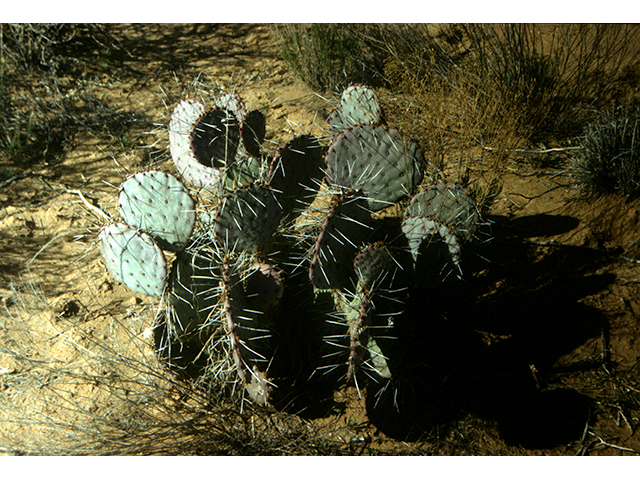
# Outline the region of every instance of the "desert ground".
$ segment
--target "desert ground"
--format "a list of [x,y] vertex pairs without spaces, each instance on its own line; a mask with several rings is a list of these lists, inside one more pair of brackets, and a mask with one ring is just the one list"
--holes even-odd
[[[7,172],[0,185],[0,453],[9,455],[98,454],[489,455],[635,455],[640,453],[640,323],[640,201],[614,195],[584,201],[568,168],[571,149],[545,152],[545,162],[520,162],[519,168],[504,172],[502,190],[486,214],[489,236],[465,252],[463,287],[454,294],[430,292],[414,307],[420,319],[407,334],[416,344],[415,365],[398,387],[399,409],[391,401],[373,406],[375,385],[343,386],[306,391],[302,377],[288,383],[269,408],[234,402],[213,404],[176,376],[155,356],[152,324],[159,306],[155,300],[137,294],[112,279],[104,267],[96,241],[99,230],[116,211],[117,186],[132,173],[154,169],[176,173],[168,151],[167,126],[175,103],[189,94],[210,102],[216,88],[237,90],[247,104],[266,115],[266,148],[272,152],[296,134],[327,135],[327,118],[339,98],[317,93],[293,77],[280,55],[278,41],[269,25],[115,25],[107,27],[122,49],[116,56],[96,48],[94,67],[68,75],[68,96],[81,87],[119,115],[115,128],[105,114],[103,128],[75,135],[59,156],[43,155],[20,167],[0,156],[0,168]],[[393,102],[394,92],[378,90],[382,105]],[[447,312],[447,319],[429,317],[431,309]]]

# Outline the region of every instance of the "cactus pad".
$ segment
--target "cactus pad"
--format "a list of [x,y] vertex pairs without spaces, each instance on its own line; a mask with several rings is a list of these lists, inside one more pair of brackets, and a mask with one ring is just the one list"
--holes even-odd
[[[190,337],[200,335],[200,331],[208,322],[208,318],[213,312],[219,300],[218,286],[220,277],[219,268],[206,257],[186,251],[178,253],[171,270],[168,281],[167,308],[169,312],[167,316],[169,322],[171,335],[179,341],[185,341]],[[207,333],[211,332],[202,333],[203,340],[202,345],[206,342]]]
[[158,171],[150,171],[136,174],[129,178],[121,185],[118,201],[121,215],[125,222],[144,231],[153,236],[162,248],[176,251],[185,247],[194,228],[196,216],[195,211],[195,204],[187,189],[174,176]]
[[414,268],[417,277],[421,279],[421,283],[440,282],[452,275],[461,278],[461,271],[460,267],[461,253],[460,244],[452,229],[436,220],[420,216],[406,218],[402,223],[402,230],[408,241],[408,245],[414,261]]
[[238,121],[231,111],[221,108],[215,108],[204,112],[195,123],[190,138],[194,156],[199,163],[207,167],[216,168],[224,168],[232,164],[235,159],[240,139],[240,129]]
[[423,158],[417,144],[403,138],[397,130],[384,127],[363,125],[351,128],[340,134],[330,148],[325,158],[327,166],[327,182],[331,185],[354,190],[361,190],[368,199],[369,208],[374,211],[390,206],[402,198],[411,194],[423,178],[422,166]]
[[265,139],[266,131],[266,121],[264,116],[259,110],[253,110],[248,112],[241,125],[241,133],[242,145],[248,154],[254,157],[260,157],[260,148]]
[[208,188],[219,183],[221,175],[221,171],[206,166],[198,162],[194,155],[191,144],[191,134],[195,124],[205,111],[204,105],[193,99],[182,100],[175,108],[169,126],[169,139],[171,156],[178,171],[187,181],[197,188]]
[[430,186],[413,197],[404,214],[405,218],[413,216],[422,216],[437,220],[451,228],[457,237],[465,241],[470,239],[476,231],[479,221],[479,213],[475,201],[466,188],[458,184],[452,183],[439,183]]
[[161,297],[163,293],[167,276],[167,263],[162,251],[148,234],[121,223],[107,225],[102,230],[99,235],[101,253],[108,271],[116,280],[124,284],[133,291],[146,295]]
[[371,230],[371,217],[364,198],[357,193],[351,192],[336,197],[333,201],[333,206],[324,221],[316,243],[309,273],[312,284],[319,289],[334,289],[346,286],[353,270],[353,263],[356,253]]
[[261,251],[278,227],[282,214],[282,209],[273,191],[267,186],[260,184],[250,184],[231,193],[223,199],[215,219],[212,233],[215,240],[229,252],[245,250],[252,252]]
[[381,120],[381,109],[379,105],[378,98],[374,91],[368,87],[361,85],[354,85],[346,88],[343,92],[340,104],[332,113],[329,120],[331,134],[334,139],[341,132],[353,126],[369,124],[369,125],[378,124]]
[[321,169],[322,163],[322,148],[315,137],[308,135],[303,135],[294,138],[280,148],[272,160],[267,178],[270,185],[278,194],[285,216],[296,210],[301,210],[309,205],[315,197],[323,174]]
[[358,282],[365,286],[370,287],[376,283],[384,274],[391,273],[399,267],[399,265],[390,252],[390,248],[385,242],[378,242],[365,246],[359,251],[354,260],[354,269],[357,275]]

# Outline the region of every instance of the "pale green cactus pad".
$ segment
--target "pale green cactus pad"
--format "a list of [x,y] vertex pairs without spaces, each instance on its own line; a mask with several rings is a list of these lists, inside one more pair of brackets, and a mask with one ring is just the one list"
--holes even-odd
[[184,185],[171,175],[160,171],[150,171],[136,174],[130,177],[121,185],[118,200],[120,212],[123,219],[128,225],[138,228],[153,236],[161,247],[174,251],[179,251],[186,246],[193,231],[196,219],[195,202]]
[[122,283],[135,292],[160,298],[163,294],[167,278],[167,265],[165,257],[162,251],[156,244],[151,236],[127,225],[120,223],[106,225],[99,234],[100,248],[107,270],[117,281]]

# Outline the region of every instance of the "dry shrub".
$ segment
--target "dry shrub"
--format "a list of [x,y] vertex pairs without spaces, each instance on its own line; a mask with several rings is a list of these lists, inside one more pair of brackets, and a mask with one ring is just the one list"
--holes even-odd
[[115,53],[121,51],[118,43],[100,25],[90,24],[1,24],[0,32],[0,154],[19,167],[44,159],[50,162],[58,161],[72,142],[76,134],[83,132],[99,135],[105,135],[122,141],[136,127],[148,127],[151,123],[140,113],[121,111],[106,104],[102,99],[86,91],[87,84],[98,81],[97,77],[103,70],[117,64]]
[[640,184],[640,110],[630,110],[622,108],[614,112],[609,111],[601,112],[598,119],[586,127],[580,141],[581,150],[575,158],[574,165],[574,173],[578,183],[584,195],[594,197],[607,193],[617,193],[629,197],[637,195]]
[[363,82],[372,85],[380,85],[380,64],[375,54],[361,38],[358,27],[335,24],[285,24],[274,26],[274,31],[280,39],[282,56],[294,75],[312,88],[319,91],[337,91],[353,83]]

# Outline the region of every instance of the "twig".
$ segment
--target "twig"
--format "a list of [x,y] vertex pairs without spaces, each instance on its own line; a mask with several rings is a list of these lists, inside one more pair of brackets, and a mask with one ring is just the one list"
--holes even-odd
[[65,192],[68,193],[78,195],[85,205],[88,208],[92,211],[98,216],[107,220],[111,220],[111,217],[105,212],[101,209],[89,203],[86,199],[81,191],[73,189],[69,189],[63,186]]
[[502,151],[519,153],[532,154],[546,154],[548,153],[559,152],[577,150],[583,149],[583,147],[581,146],[561,147],[557,147],[545,149],[536,150],[522,149],[502,149],[484,146],[482,148],[489,151]]
[[589,434],[593,436],[600,442],[597,446],[601,445],[607,447],[616,449],[633,453],[638,454],[640,454],[638,451],[628,448],[609,443],[605,441],[598,435],[591,431],[589,431]]
[[25,177],[27,175],[23,174],[17,174],[19,175],[15,175],[7,179],[0,183],[0,188],[3,188],[8,185],[14,181]]

